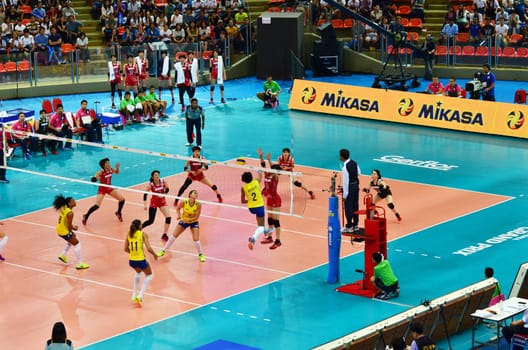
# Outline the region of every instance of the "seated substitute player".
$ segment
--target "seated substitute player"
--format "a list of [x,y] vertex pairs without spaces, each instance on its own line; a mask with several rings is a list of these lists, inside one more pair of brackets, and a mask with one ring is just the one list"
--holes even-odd
[[146,95],[147,100],[151,103],[152,107],[152,111],[154,114],[159,111],[159,117],[169,117],[166,113],[166,111],[167,101],[163,100],[156,95],[156,89],[154,85],[149,86],[149,91]]
[[[281,170],[286,171],[293,172],[294,168],[294,160],[293,156],[292,156],[289,148],[283,148],[281,157],[279,156],[277,161],[281,168]],[[311,199],[315,199],[315,194],[300,182],[301,181],[296,180],[295,182],[294,180],[294,185],[301,188],[308,193]]]
[[[204,162],[205,158],[200,155],[201,149],[199,146],[195,146],[191,149],[193,153],[192,158],[199,159],[195,161],[191,159],[187,161],[184,167],[184,171],[188,173],[188,176],[183,184],[180,188],[177,195],[179,198],[184,193],[187,188],[191,185],[193,181],[198,181],[210,187],[216,194],[218,202],[222,203],[223,201],[222,197],[218,190],[217,186],[215,185],[205,176],[204,171],[208,169],[208,165]],[[178,206],[178,198],[176,198],[173,205]]]
[[[147,186],[146,191],[153,193],[148,210],[149,214],[148,220],[142,223],[142,227],[144,228],[154,223],[157,209],[158,207],[165,217],[165,222],[162,237],[163,240],[168,240],[168,237],[167,233],[171,223],[171,217],[170,210],[166,202],[166,197],[158,195],[161,194],[167,194],[169,191],[169,187],[165,181],[160,178],[160,172],[157,170],[153,170],[151,174],[150,180]],[[143,197],[144,205],[144,209],[147,210],[147,193],[144,193]]]
[[388,260],[384,259],[383,255],[379,252],[377,252],[372,254],[372,261],[376,264],[374,267],[374,271],[373,275],[370,280],[377,288],[379,292],[375,297],[378,299],[384,299],[384,300],[398,297],[400,290],[397,277],[393,273],[391,266]]
[[[105,195],[108,194],[117,200],[118,200],[118,209],[115,214],[119,221],[123,222],[122,213],[122,209],[125,203],[125,199],[118,190],[111,187],[103,186],[99,186],[95,204],[89,209],[87,213],[83,215],[82,224],[85,226],[90,215],[99,208]],[[111,182],[113,174],[119,174],[120,170],[120,163],[116,163],[114,168],[111,167],[109,158],[104,158],[99,161],[99,166],[102,168],[91,179],[92,182],[100,181],[101,184],[107,185],[111,185]]]
[[272,79],[272,75],[267,75],[266,81],[264,83],[264,92],[257,93],[257,97],[264,102],[264,108],[275,108],[277,104],[278,100],[278,95],[282,92],[280,87],[278,83]]
[[158,257],[164,256],[166,252],[172,245],[175,240],[188,228],[190,228],[195,246],[197,250],[200,262],[205,262],[206,258],[203,253],[199,237],[199,219],[201,212],[201,203],[197,201],[198,195],[197,190],[191,190],[189,193],[189,198],[179,203],[176,209],[177,212],[178,222],[177,226],[174,230],[173,236],[170,238],[161,251],[157,253]]
[[[281,205],[282,203],[281,198],[278,192],[279,174],[278,173],[264,172],[264,187],[262,193],[266,199],[266,210],[268,213],[268,229],[265,233],[265,237],[261,240],[260,244],[268,244],[273,243],[270,247],[271,251],[282,245],[280,238],[281,237],[280,214],[276,213],[271,213],[271,211],[276,212],[280,212]],[[271,169],[277,170],[281,170],[280,164],[273,164],[271,161],[271,157],[270,153],[266,153],[266,158]],[[264,160],[262,151],[259,147],[257,151],[260,160],[261,166],[265,168],[266,164]],[[276,231],[276,239],[273,241],[272,232]]]
[[394,213],[399,222],[402,220],[400,215],[396,210],[394,204],[393,205],[392,193],[389,186],[383,180],[379,170],[375,168],[372,172],[369,188],[364,188],[363,191],[369,193],[372,189],[376,191],[376,193],[373,199],[373,203],[375,204],[379,202],[384,199],[387,201],[387,205]]
[[135,122],[140,122],[139,116],[139,112],[136,108],[136,104],[134,100],[131,96],[130,91],[126,91],[124,97],[121,101],[119,110],[125,119],[125,124],[131,124],[133,120]]
[[134,100],[135,105],[136,103],[136,108],[140,108],[138,107],[141,106],[145,120],[150,122],[154,122],[157,120],[154,116],[153,107],[153,103],[150,102],[147,98],[144,90],[140,88],[138,91],[137,97]]

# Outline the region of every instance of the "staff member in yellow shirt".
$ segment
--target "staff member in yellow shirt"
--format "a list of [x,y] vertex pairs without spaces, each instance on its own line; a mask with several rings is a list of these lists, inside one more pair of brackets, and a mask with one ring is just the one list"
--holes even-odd
[[197,200],[198,194],[197,190],[191,190],[189,193],[189,198],[181,202],[179,202],[176,209],[179,222],[174,231],[173,236],[169,238],[162,250],[157,253],[157,257],[162,257],[171,246],[177,237],[178,238],[188,227],[191,230],[194,243],[198,252],[198,257],[201,262],[205,262],[206,258],[202,251],[201,244],[199,238],[199,219],[201,212],[201,204]]
[[89,268],[88,264],[82,262],[81,255],[81,245],[76,236],[74,231],[78,229],[78,226],[73,224],[73,220],[74,214],[72,210],[76,205],[76,201],[71,197],[65,197],[61,195],[57,195],[53,203],[53,207],[59,212],[59,218],[56,227],[57,234],[67,242],[63,252],[58,258],[60,260],[64,263],[68,262],[66,255],[73,244],[74,248],[74,252],[78,262],[75,268],[79,270]]
[[[135,301],[138,306],[141,306],[144,294],[147,287],[153,277],[151,268],[145,256],[144,247],[151,253],[156,260],[158,258],[151,246],[149,240],[147,233],[142,231],[142,225],[140,219],[136,219],[131,222],[130,228],[124,243],[124,251],[129,253],[129,266],[133,268],[136,273],[133,290],[132,301]],[[138,287],[141,276],[141,272],[144,272],[146,276],[144,280],[139,295],[137,292]]]
[[258,180],[253,178],[252,172],[243,172],[241,179],[244,184],[241,189],[241,203],[246,204],[250,212],[256,216],[257,228],[254,233],[249,239],[248,248],[252,250],[256,241],[262,233],[268,234],[270,231],[265,228],[265,214],[264,203],[260,183],[262,174],[259,172]]

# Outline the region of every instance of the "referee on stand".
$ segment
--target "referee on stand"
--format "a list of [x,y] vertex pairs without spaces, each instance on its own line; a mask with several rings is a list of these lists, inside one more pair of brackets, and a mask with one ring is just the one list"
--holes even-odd
[[342,230],[343,233],[351,233],[359,230],[358,223],[358,216],[357,212],[359,208],[359,181],[360,169],[356,161],[350,159],[350,152],[346,149],[341,149],[339,153],[340,159],[343,163],[342,176],[342,193],[344,201],[344,208],[346,221],[346,225]]
[[194,135],[193,134],[195,128],[196,130],[196,145],[201,148],[201,143],[202,139],[201,130],[203,130],[205,125],[205,116],[203,108],[198,105],[198,100],[195,98],[191,98],[191,104],[185,109],[186,126],[187,142],[186,146],[192,146],[193,144]]

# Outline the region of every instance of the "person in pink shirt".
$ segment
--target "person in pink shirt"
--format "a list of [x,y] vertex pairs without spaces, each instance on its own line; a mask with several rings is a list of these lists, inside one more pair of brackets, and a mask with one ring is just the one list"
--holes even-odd
[[426,94],[427,93],[435,95],[442,94],[443,92],[443,86],[441,82],[439,80],[438,76],[434,76],[432,81],[428,86],[426,90]]
[[449,82],[449,83],[444,89],[444,95],[452,97],[461,97],[461,90],[460,86],[456,83],[456,79],[454,77],[450,77]]
[[[13,137],[16,143],[20,143],[25,159],[28,160],[33,156],[31,152],[35,152],[38,146],[38,138],[34,136],[30,136],[24,133],[28,132],[32,133],[34,132],[33,127],[25,118],[25,114],[21,112],[18,116],[18,121],[14,123],[12,127],[13,133]],[[30,148],[28,150],[28,143],[30,144]]]
[[[58,103],[56,113],[51,116],[48,128],[49,132],[58,137],[64,137],[70,139],[72,138],[72,126],[70,126],[65,115],[63,105]],[[72,147],[71,142],[66,142],[64,149],[67,150],[73,150]],[[57,144],[53,143],[52,148],[52,154],[56,154],[56,145]],[[59,149],[62,149],[62,143],[63,142],[59,141]]]
[[[76,127],[81,128],[85,128],[86,130],[87,141],[94,142],[103,143],[102,134],[102,128],[99,121],[97,117],[93,117],[90,110],[87,108],[88,104],[87,100],[83,99],[81,102],[81,108],[77,111],[75,115],[75,119]],[[90,117],[90,122],[83,122],[83,116],[84,117]],[[84,118],[86,120],[88,118]]]

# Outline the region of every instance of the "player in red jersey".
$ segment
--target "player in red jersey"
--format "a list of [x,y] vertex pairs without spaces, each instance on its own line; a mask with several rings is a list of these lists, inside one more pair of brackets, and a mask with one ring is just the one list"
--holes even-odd
[[[292,172],[294,169],[294,160],[293,156],[292,156],[289,148],[283,148],[282,153],[282,155],[278,157],[278,162],[280,166],[283,171],[288,171]],[[294,185],[301,188],[308,193],[311,199],[315,199],[315,194],[305,186],[300,181],[296,180],[295,182],[294,180]]]
[[115,109],[116,107],[114,100],[116,89],[117,89],[118,94],[120,101],[122,98],[122,91],[121,68],[121,63],[117,59],[116,55],[111,55],[111,62],[108,62],[108,66],[109,70],[108,77],[111,88],[111,96],[112,108]]
[[[111,187],[99,186],[95,203],[82,218],[82,224],[85,226],[90,215],[99,208],[105,195],[108,194],[112,197],[118,200],[118,209],[115,213],[119,221],[123,222],[122,213],[122,209],[125,203],[125,199],[118,190]],[[115,168],[111,167],[109,158],[104,158],[99,161],[99,164],[102,170],[99,170],[91,180],[93,182],[100,181],[101,184],[106,185],[111,185],[111,182],[113,174],[119,174],[120,170],[120,163],[116,163]]]
[[136,98],[138,90],[138,68],[134,61],[134,57],[131,55],[127,55],[127,62],[124,66],[125,86],[125,91],[132,91],[134,100]]
[[[148,210],[149,212],[149,216],[147,221],[143,222],[142,227],[144,228],[154,223],[157,208],[159,208],[162,213],[165,217],[165,221],[162,239],[166,241],[168,237],[167,233],[171,223],[171,214],[165,197],[157,194],[165,194],[169,192],[169,187],[165,181],[160,178],[160,171],[154,169],[151,173],[150,180],[146,190],[153,193]],[[146,192],[143,196],[144,205],[144,209],[147,210],[147,196]]]
[[147,81],[148,77],[148,71],[149,67],[148,64],[148,60],[145,59],[144,54],[145,56],[144,51],[140,51],[139,50],[138,55],[135,59],[137,68],[138,68],[138,74],[139,86],[142,91],[146,88],[145,82]]
[[[195,145],[192,149],[193,154],[192,158],[200,159],[196,161],[192,160],[187,161],[184,167],[184,171],[188,173],[188,177],[186,179],[184,183],[179,190],[177,195],[179,198],[192,183],[194,181],[198,181],[208,186],[215,192],[219,202],[222,203],[223,201],[222,197],[218,190],[217,186],[215,185],[205,176],[204,171],[208,169],[208,165],[204,162],[205,158],[200,155],[201,147]],[[173,205],[177,206],[178,202],[178,198],[176,198]]]
[[213,57],[210,60],[210,104],[214,103],[214,97],[215,84],[218,84],[221,94],[221,103],[225,103],[224,92],[224,80],[226,80],[226,73],[223,65],[223,61],[222,57],[218,55],[218,51],[215,50],[213,53]]
[[[265,237],[261,240],[261,244],[268,244],[273,243],[270,249],[274,250],[282,245],[280,238],[281,234],[280,221],[280,214],[275,212],[279,212],[282,204],[281,198],[278,192],[279,174],[268,172],[264,172],[264,187],[262,191],[263,196],[266,198],[266,213],[268,213],[268,228],[265,232]],[[271,161],[271,157],[270,153],[266,153],[266,158],[271,169],[278,170],[282,170],[280,164],[273,164]],[[262,167],[267,167],[263,157],[263,153],[261,149],[257,149],[260,161]],[[276,239],[273,241],[272,232],[276,231]]]

